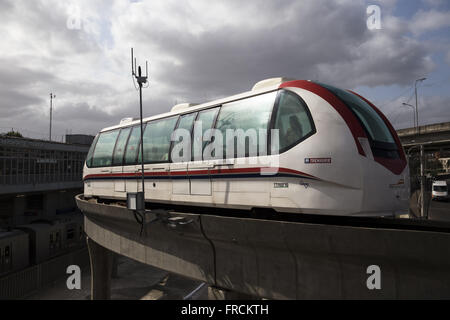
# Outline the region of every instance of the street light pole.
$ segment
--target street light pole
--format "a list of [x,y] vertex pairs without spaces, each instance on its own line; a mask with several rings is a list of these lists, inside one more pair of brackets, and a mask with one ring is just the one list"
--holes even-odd
[[420,180],[421,194],[420,211],[420,215],[423,220],[425,217],[425,174],[424,170],[425,162],[424,145],[422,143],[420,146],[420,176],[421,174]]
[[49,134],[49,141],[51,141],[52,137],[52,102],[53,98],[56,98],[56,96],[51,93],[50,94],[50,117]]
[[428,78],[422,78],[415,80],[415,95],[416,113],[416,122],[417,120],[416,132],[418,135],[419,131],[419,126],[418,109],[418,102],[417,87],[417,83],[425,80]]

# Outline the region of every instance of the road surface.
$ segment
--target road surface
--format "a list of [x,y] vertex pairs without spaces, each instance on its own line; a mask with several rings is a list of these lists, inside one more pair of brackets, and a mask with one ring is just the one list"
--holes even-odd
[[[111,288],[111,299],[130,300],[161,300],[182,299],[199,286],[201,282],[189,279],[146,265],[125,257],[119,255],[117,278],[112,279]],[[42,289],[26,298],[32,300],[86,300],[90,299],[90,270],[88,265],[81,272],[81,290],[69,290],[66,285],[66,278],[62,279],[47,287]],[[193,297],[194,298],[207,299],[207,288]]]

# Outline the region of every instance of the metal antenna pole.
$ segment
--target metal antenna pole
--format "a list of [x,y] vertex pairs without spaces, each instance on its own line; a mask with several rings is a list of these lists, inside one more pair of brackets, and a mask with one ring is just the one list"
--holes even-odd
[[[138,80],[139,85],[140,103],[140,124],[141,144],[141,168],[142,172],[141,176],[142,184],[142,189],[144,200],[144,204],[145,202],[145,185],[144,164],[144,157],[143,136],[143,122],[142,101],[142,88],[143,82]],[[141,72],[141,68],[139,65],[138,72],[138,79],[142,77]],[[144,211],[145,213],[145,208]]]
[[132,75],[138,83],[139,87],[140,109],[140,134],[141,142],[140,146],[141,162],[141,175],[142,191],[141,196],[136,197],[139,203],[137,212],[141,215],[142,222],[141,227],[141,235],[143,231],[145,237],[145,224],[146,220],[145,203],[145,177],[144,160],[143,121],[142,92],[143,84],[147,83],[148,73],[148,67],[146,61],[146,74],[144,77],[142,74],[141,66],[137,67],[136,57],[135,59],[134,56],[133,48],[131,48]]

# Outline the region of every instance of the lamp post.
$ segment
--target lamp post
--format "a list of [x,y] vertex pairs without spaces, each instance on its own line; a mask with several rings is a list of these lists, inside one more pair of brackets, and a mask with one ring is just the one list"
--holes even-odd
[[52,100],[57,97],[52,93],[50,93],[50,117],[49,134],[49,141],[51,141],[52,137],[52,131],[51,133],[52,129]]
[[425,80],[428,78],[421,78],[416,80],[415,81],[415,93],[416,111],[416,120],[417,122],[416,133],[419,133],[419,126],[418,109],[418,104],[417,87],[417,83]]

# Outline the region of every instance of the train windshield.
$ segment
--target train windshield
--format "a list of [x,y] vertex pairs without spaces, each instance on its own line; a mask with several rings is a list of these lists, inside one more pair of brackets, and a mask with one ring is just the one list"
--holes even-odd
[[370,140],[371,148],[374,156],[395,159],[399,158],[398,147],[389,129],[384,121],[374,109],[365,101],[356,95],[341,89],[320,83],[319,84],[330,91],[335,95],[348,107],[357,118],[361,124]]

